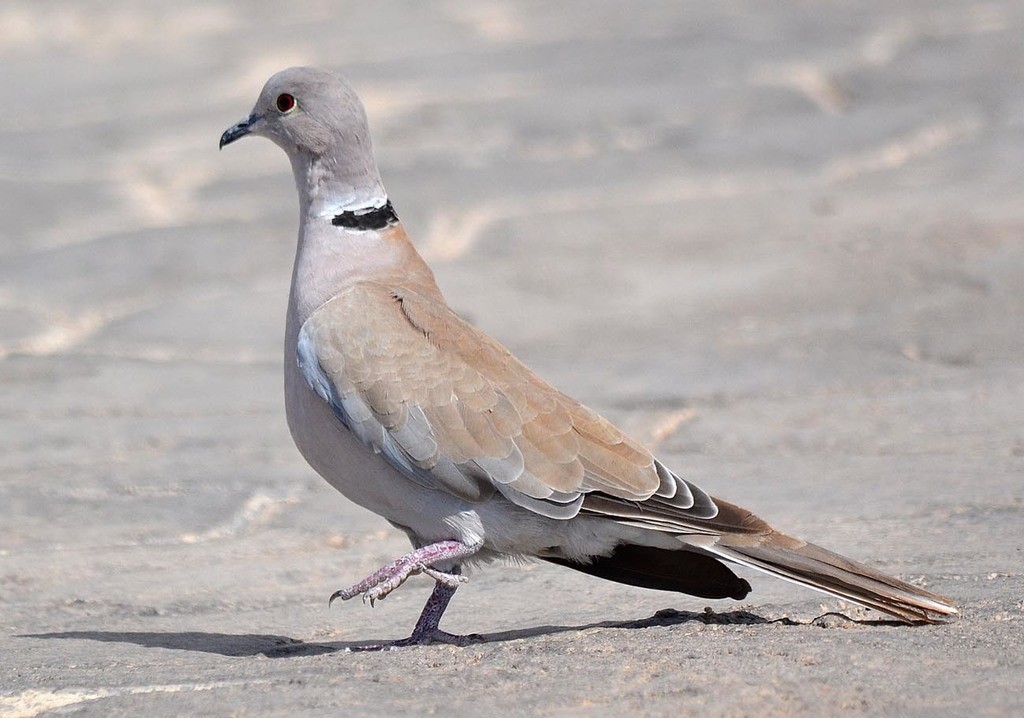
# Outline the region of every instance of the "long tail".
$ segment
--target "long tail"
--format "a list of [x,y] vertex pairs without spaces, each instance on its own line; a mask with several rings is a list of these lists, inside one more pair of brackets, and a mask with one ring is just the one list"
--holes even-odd
[[654,497],[640,504],[597,493],[587,494],[582,511],[625,525],[674,536],[681,543],[680,550],[637,545],[621,545],[609,555],[582,562],[560,559],[548,560],[613,581],[713,598],[743,598],[751,587],[721,562],[736,563],[871,608],[908,622],[934,622],[958,612],[952,601],[887,575],[871,567],[780,532],[744,508],[704,495],[704,499],[718,509],[711,517],[698,516]]
[[885,613],[908,622],[932,622],[959,612],[951,600],[929,592],[818,546],[775,532],[761,541],[730,541],[728,536],[715,543],[700,541],[700,548],[722,558]]

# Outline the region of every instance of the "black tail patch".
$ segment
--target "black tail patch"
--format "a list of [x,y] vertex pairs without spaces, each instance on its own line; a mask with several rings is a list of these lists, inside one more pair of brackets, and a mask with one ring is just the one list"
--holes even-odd
[[609,557],[598,557],[588,564],[579,563],[560,558],[546,558],[547,561],[605,579],[633,586],[683,593],[705,598],[725,598],[744,599],[752,589],[747,581],[738,577],[723,563],[712,557],[686,550],[671,550],[634,545],[621,544]]

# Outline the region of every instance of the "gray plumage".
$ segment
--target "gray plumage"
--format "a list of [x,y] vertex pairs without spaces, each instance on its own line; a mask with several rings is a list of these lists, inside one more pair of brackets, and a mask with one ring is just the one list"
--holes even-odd
[[413,573],[426,572],[439,582],[408,644],[459,639],[439,630],[436,623],[461,578],[460,564],[502,556],[536,556],[613,580],[705,596],[742,597],[750,588],[719,560],[742,564],[911,621],[927,621],[956,612],[951,602],[845,558],[780,533],[750,512],[715,498],[671,471],[642,446],[598,415],[544,382],[501,346],[452,312],[399,222],[373,229],[334,226],[331,219],[340,212],[374,212],[389,202],[375,164],[364,109],[350,85],[333,72],[294,67],[270,78],[249,116],[223,134],[222,147],[247,134],[263,135],[282,147],[290,158],[300,201],[300,227],[285,337],[285,385],[288,422],[297,446],[315,470],[350,499],[388,519],[408,534],[416,550],[337,596],[383,597]]

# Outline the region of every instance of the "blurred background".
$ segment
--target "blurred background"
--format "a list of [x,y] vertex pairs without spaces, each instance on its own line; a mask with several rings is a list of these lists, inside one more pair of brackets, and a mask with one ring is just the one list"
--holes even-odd
[[[416,715],[441,698],[407,693],[408,678],[426,669],[452,713],[515,709],[536,712],[556,703],[587,715],[637,705],[654,714],[679,705],[678,674],[688,675],[687,701],[711,711],[957,712],[957,706],[995,715],[1021,709],[1024,509],[1024,4],[1017,1],[825,2],[320,2],[5,0],[0,10],[0,214],[0,645],[0,714],[36,715],[51,709],[154,714],[286,712],[365,704]],[[330,653],[347,642],[405,636],[430,588],[418,578],[375,609],[325,605],[330,593],[406,549],[405,537],[333,492],[293,449],[283,417],[280,346],[298,215],[288,161],[270,142],[248,139],[217,153],[219,133],[247,114],[267,76],[297,63],[342,69],[365,100],[384,180],[398,212],[456,310],[499,339],[547,379],[641,437],[676,471],[782,527],[957,599],[965,619],[937,629],[694,626],[691,622],[646,631],[631,623],[668,607],[700,612],[709,601],[620,587],[547,566],[497,567],[476,574],[445,616],[446,629],[463,632],[527,631],[524,640],[352,660]],[[810,620],[826,609],[865,614],[771,579],[758,579],[745,607],[761,617]],[[545,631],[617,620],[639,630]],[[576,682],[546,681],[577,650]],[[487,679],[491,693],[469,704],[466,681]],[[317,676],[319,688],[291,684],[297,672]]]

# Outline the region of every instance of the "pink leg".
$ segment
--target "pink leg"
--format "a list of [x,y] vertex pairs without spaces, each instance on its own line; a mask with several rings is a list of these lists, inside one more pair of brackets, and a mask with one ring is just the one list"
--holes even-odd
[[424,573],[434,578],[439,584],[453,589],[467,579],[458,573],[445,573],[430,567],[434,564],[463,558],[477,552],[482,544],[466,544],[453,540],[439,542],[422,547],[382,567],[360,582],[348,588],[336,591],[330,598],[329,604],[338,598],[348,600],[360,594],[373,605],[376,600],[384,598],[412,575]]
[[448,574],[432,568],[431,564],[459,559],[472,555],[480,549],[482,542],[467,544],[452,540],[439,542],[417,549],[385,566],[354,586],[336,592],[330,597],[331,602],[339,597],[346,600],[360,594],[373,605],[376,599],[382,599],[399,586],[411,575],[424,573],[434,578],[436,585],[424,608],[410,637],[399,641],[356,647],[350,650],[359,651],[375,651],[414,645],[423,645],[438,642],[456,645],[467,645],[469,638],[448,633],[439,629],[439,622],[459,584],[466,581],[457,562]]
[[[459,646],[466,646],[473,640],[473,636],[461,636],[442,631],[438,626],[442,615],[455,592],[456,588],[438,582],[423,609],[411,636],[405,639],[378,644],[372,644],[353,647],[347,650],[358,652],[390,650],[403,647],[436,643],[442,643]],[[458,575],[460,569],[456,566],[452,573]]]

